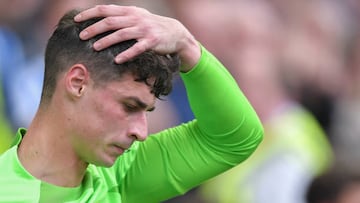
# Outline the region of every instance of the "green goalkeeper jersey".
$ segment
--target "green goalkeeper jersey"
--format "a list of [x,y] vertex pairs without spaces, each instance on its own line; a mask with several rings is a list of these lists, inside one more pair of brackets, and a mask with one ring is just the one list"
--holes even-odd
[[197,65],[190,72],[180,74],[186,86],[190,104],[196,119],[188,123],[151,135],[144,142],[135,142],[129,150],[119,157],[113,166],[108,168],[89,165],[81,185],[74,188],[59,187],[39,180],[26,171],[18,159],[17,150],[23,136],[26,136],[26,129],[19,129],[13,146],[0,157],[0,202],[87,202],[102,202],[145,203],[159,202],[184,193],[190,189],[240,163],[251,155],[262,139],[263,133],[263,128],[255,112],[233,78],[217,59],[202,47],[202,56]]

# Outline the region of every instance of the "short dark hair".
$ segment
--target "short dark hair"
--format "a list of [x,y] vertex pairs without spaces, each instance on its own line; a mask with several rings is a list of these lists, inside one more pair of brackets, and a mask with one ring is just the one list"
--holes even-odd
[[[58,76],[76,63],[80,63],[86,66],[95,85],[99,85],[118,80],[126,73],[130,73],[134,75],[136,81],[143,82],[151,87],[151,92],[158,98],[169,94],[172,88],[172,80],[173,74],[179,70],[180,62],[179,58],[177,54],[163,55],[158,54],[152,51],[147,51],[143,53],[131,60],[121,64],[116,64],[114,61],[115,56],[135,44],[137,40],[130,40],[119,43],[100,51],[93,50],[93,43],[102,37],[115,31],[107,32],[96,36],[88,40],[80,40],[79,33],[88,26],[99,21],[104,18],[96,18],[81,22],[76,22],[72,19],[80,12],[75,9],[66,13],[60,20],[56,28],[48,42],[45,53],[45,70],[42,94],[41,97],[41,104],[50,101],[55,90]],[[149,83],[148,79],[155,79],[155,82]]]

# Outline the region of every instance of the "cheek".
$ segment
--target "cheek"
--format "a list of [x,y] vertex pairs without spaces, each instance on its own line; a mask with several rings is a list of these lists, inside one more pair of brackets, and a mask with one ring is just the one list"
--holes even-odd
[[[97,122],[96,126],[106,132],[109,131],[118,131],[118,130],[123,128],[126,123],[127,119],[126,115],[119,103],[106,97],[101,97],[103,98],[98,98],[94,100],[93,109],[93,116],[94,122]],[[90,122],[89,125],[93,125]]]

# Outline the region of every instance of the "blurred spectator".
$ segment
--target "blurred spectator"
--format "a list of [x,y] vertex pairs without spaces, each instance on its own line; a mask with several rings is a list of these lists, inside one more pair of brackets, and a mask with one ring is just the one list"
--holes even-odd
[[9,90],[7,85],[13,82],[7,77],[9,73],[15,71],[21,65],[25,58],[25,54],[19,34],[18,30],[25,27],[23,25],[36,13],[42,2],[42,0],[4,0],[0,2],[0,77],[1,83],[0,109],[0,153],[4,151],[10,144],[13,132],[8,117],[9,109],[4,107],[4,102],[7,108],[7,106],[10,102],[7,97]]
[[332,139],[337,158],[337,160],[341,166],[354,169],[359,170],[360,166],[360,149],[357,144],[360,143],[360,70],[360,25],[358,25],[359,21],[357,19],[354,26],[354,31],[347,44],[346,57],[346,82],[342,91],[342,95],[337,100],[336,107],[334,111],[333,124],[330,132],[332,135]]
[[[8,28],[3,27],[5,26],[0,25],[0,76],[5,75],[3,74],[7,67],[15,67],[18,61],[21,61],[21,57],[22,51],[18,45],[19,43],[17,39]],[[3,88],[4,84],[4,78],[0,77],[0,104],[1,102],[0,109],[0,153],[4,152],[10,145],[14,132],[11,127],[10,123],[7,116],[6,109],[4,106],[5,101]]]
[[[259,115],[265,127],[265,139],[253,156],[243,164],[226,173],[219,176],[201,186],[200,190],[206,202],[222,203],[243,202],[257,202],[296,203],[305,201],[305,191],[312,178],[322,173],[330,165],[332,158],[331,147],[321,126],[311,113],[304,108],[299,101],[295,100],[283,83],[285,67],[280,65],[286,43],[293,43],[294,38],[289,39],[285,37],[287,33],[287,23],[283,21],[276,11],[265,1],[174,1],[169,2],[176,15],[208,49],[221,59],[233,74]],[[303,64],[296,64],[299,69]],[[190,196],[187,202],[191,202]]]
[[340,165],[336,164],[333,168],[322,175],[313,180],[307,191],[307,203],[360,203],[360,173],[358,172],[358,168],[355,170],[348,171]]
[[0,92],[0,154],[7,150],[10,146],[12,141],[13,132],[5,115],[3,103],[2,100],[3,102],[2,92]]
[[344,82],[344,59],[343,57],[344,43],[349,34],[350,28],[346,11],[340,1],[328,0],[301,1],[291,0],[287,1],[279,0],[272,0],[278,8],[279,13],[286,24],[286,32],[281,64],[284,68],[283,74],[287,81],[287,86],[291,88],[291,95],[300,102],[315,115],[326,132],[329,132],[335,101],[342,91]]
[[[1,81],[4,97],[4,103],[6,110],[6,115],[11,125],[14,123],[15,117],[13,112],[19,109],[11,105],[16,101],[9,95],[13,95],[13,85],[18,84],[18,91],[24,93],[16,99],[22,101],[31,100],[32,97],[26,97],[26,89],[28,86],[22,81],[14,81],[14,76],[21,75],[20,71],[25,64],[29,53],[26,48],[25,44],[30,43],[30,45],[34,38],[33,29],[34,25],[33,21],[42,5],[43,0],[23,0],[21,1],[17,0],[11,1],[5,0],[0,2],[0,55]],[[16,127],[13,128],[15,132]]]

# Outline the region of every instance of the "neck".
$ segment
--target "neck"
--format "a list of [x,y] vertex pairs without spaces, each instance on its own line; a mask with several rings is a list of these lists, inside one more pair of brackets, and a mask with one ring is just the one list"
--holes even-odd
[[74,187],[80,185],[83,179],[88,164],[80,159],[73,148],[69,139],[71,134],[66,131],[66,123],[58,122],[64,120],[58,116],[64,115],[59,112],[52,111],[50,107],[49,109],[43,111],[39,110],[29,128],[18,149],[18,156],[20,161],[26,170],[35,177],[41,180],[58,186],[69,187]]

